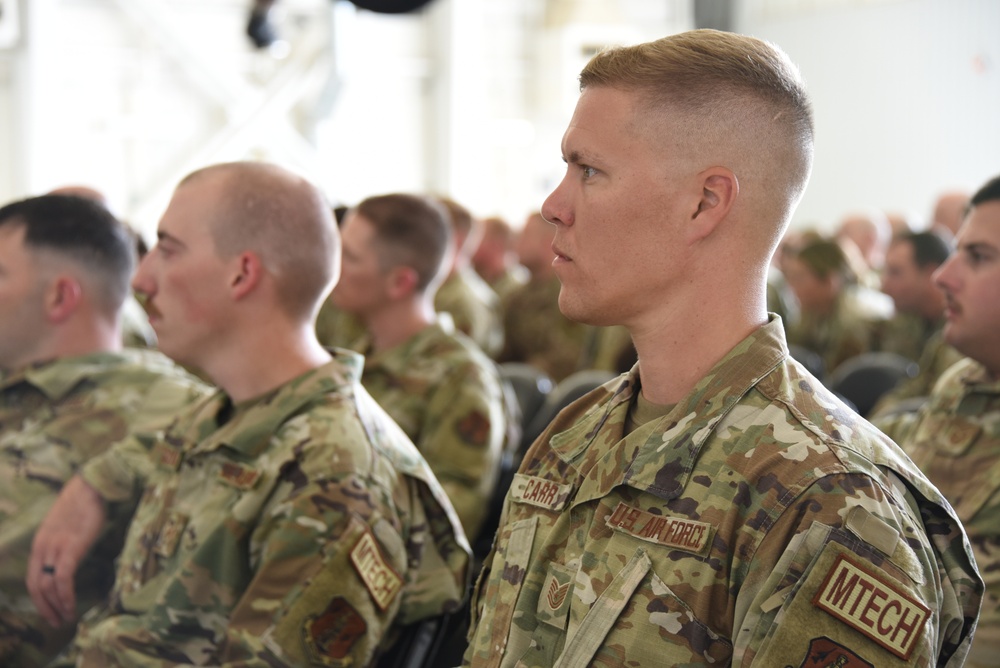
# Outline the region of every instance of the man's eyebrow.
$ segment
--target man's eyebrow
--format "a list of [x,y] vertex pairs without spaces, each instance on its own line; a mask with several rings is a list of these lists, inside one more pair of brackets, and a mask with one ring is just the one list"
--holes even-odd
[[581,164],[589,164],[595,161],[599,160],[598,156],[586,154],[577,150],[575,150],[570,152],[568,156],[563,158],[566,163],[578,165]]
[[999,252],[997,246],[988,242],[980,241],[973,241],[960,244],[960,249],[966,251],[971,251],[995,253]]
[[159,243],[167,242],[175,245],[182,246],[186,246],[183,242],[169,233],[158,229],[157,234],[157,238]]

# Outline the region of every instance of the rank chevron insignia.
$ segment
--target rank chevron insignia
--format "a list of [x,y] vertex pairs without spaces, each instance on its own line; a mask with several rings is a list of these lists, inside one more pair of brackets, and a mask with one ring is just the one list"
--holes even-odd
[[560,586],[555,578],[551,578],[549,586],[546,595],[547,602],[551,610],[558,610],[562,605],[567,595],[571,583],[566,583]]

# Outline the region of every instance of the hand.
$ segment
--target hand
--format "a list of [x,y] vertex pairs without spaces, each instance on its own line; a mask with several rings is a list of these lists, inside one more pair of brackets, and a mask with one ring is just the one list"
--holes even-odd
[[27,571],[27,588],[40,614],[54,627],[76,622],[74,579],[77,568],[100,534],[105,524],[106,513],[103,500],[81,477],[75,476],[66,484],[37,531],[33,543]]

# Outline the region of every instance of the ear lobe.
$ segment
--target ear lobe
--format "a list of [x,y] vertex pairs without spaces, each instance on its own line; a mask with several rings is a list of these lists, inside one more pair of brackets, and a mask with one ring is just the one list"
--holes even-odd
[[712,167],[702,172],[699,176],[702,188],[702,193],[695,212],[691,218],[694,225],[691,229],[692,240],[697,241],[705,238],[711,234],[721,221],[725,219],[735,203],[739,193],[739,184],[736,175],[730,170],[724,167]]
[[237,258],[236,270],[231,279],[231,287],[234,298],[238,300],[251,293],[260,281],[264,270],[259,257],[251,251],[247,251],[240,254]]
[[50,322],[59,323],[64,321],[72,315],[82,301],[82,289],[80,283],[74,278],[67,276],[58,276],[53,282],[46,294],[46,312]]

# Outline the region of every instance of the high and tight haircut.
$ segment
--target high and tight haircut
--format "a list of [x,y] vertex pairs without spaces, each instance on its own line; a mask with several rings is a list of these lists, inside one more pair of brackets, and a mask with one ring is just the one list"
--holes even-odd
[[136,248],[132,234],[107,208],[91,199],[73,195],[42,195],[13,202],[0,208],[0,227],[21,227],[24,231],[24,246],[32,252],[53,255],[76,264],[85,274],[85,280],[95,290],[89,295],[99,307],[109,313],[117,313],[129,293],[131,278],[136,266]]
[[267,271],[273,276],[283,310],[296,318],[314,316],[339,271],[339,235],[331,206],[319,190],[305,179],[276,165],[249,161],[213,165],[196,171],[184,178],[177,189],[207,178],[220,179],[219,202],[211,213],[215,217],[207,222],[217,253],[225,259],[246,251],[256,253]]
[[406,194],[389,194],[367,198],[354,207],[354,213],[369,222],[375,234],[380,267],[385,271],[401,265],[412,268],[417,276],[417,291],[424,292],[443,273],[445,260],[449,256],[452,232],[447,213],[442,205],[428,197]]
[[951,254],[952,248],[948,240],[936,232],[931,231],[904,234],[896,238],[893,243],[906,243],[910,245],[915,263],[920,268],[932,267],[936,268],[945,262]]
[[790,202],[797,202],[811,172],[814,128],[811,106],[797,67],[780,48],[768,42],[747,36],[713,30],[692,30],[638,45],[612,48],[595,54],[579,76],[581,91],[591,87],[608,87],[638,94],[645,111],[670,115],[698,125],[684,129],[690,135],[699,135],[707,122],[716,124],[726,141],[732,143],[745,136],[748,145],[742,149],[748,153],[767,150],[781,156],[783,167],[767,177],[786,193]]
[[969,205],[970,209],[987,202],[996,201],[1000,201],[1000,176],[996,176],[989,180],[979,189],[974,193],[970,200]]

